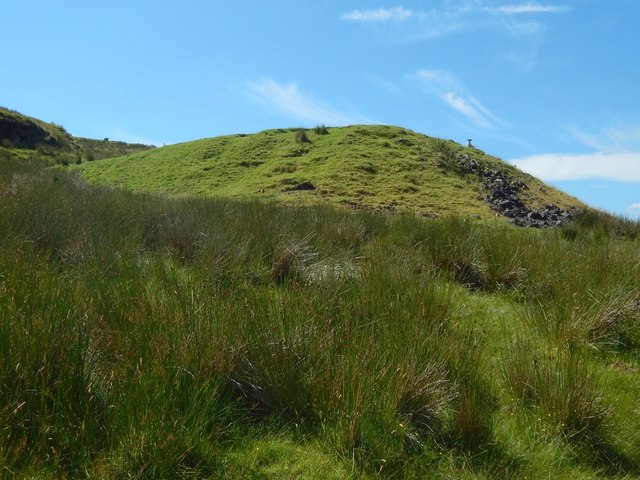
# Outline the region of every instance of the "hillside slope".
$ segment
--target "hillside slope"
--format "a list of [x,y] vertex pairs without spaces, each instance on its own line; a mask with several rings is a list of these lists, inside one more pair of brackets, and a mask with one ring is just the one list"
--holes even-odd
[[512,219],[516,223],[544,226],[559,223],[569,216],[567,210],[586,207],[575,199],[518,170],[514,167],[473,147],[464,147],[454,142],[430,137],[394,126],[350,126],[346,127],[304,131],[299,129],[270,130],[250,135],[236,135],[204,139],[80,166],[83,176],[90,181],[145,192],[157,192],[180,196],[198,195],[237,198],[256,198],[301,204],[326,202],[360,208],[412,211],[425,216],[472,215],[488,218],[498,214]]
[[20,158],[30,158],[63,165],[76,164],[83,162],[114,157],[147,150],[154,147],[146,145],[126,143],[107,139],[97,140],[72,136],[61,126],[24,115],[16,111],[0,107],[0,153]]

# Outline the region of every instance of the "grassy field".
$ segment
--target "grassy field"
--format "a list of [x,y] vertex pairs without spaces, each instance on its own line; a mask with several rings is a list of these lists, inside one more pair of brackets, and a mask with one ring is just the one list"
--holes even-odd
[[[502,223],[476,223],[460,217],[438,219],[318,206],[277,205],[248,200],[174,198],[120,191],[88,184],[72,172],[50,169],[0,151],[0,469],[6,478],[446,478],[450,479],[635,478],[640,477],[640,413],[637,402],[640,385],[640,226],[602,215],[586,214],[563,228],[544,230],[517,229]],[[143,164],[144,154],[109,164],[104,173],[128,161]],[[232,137],[226,148],[249,148],[242,137]],[[193,171],[205,169],[203,157],[193,154]],[[204,151],[217,145],[214,140],[197,143]],[[331,130],[330,135],[349,136],[349,130]],[[371,161],[384,176],[383,162]],[[260,167],[236,167],[242,172]]]
[[387,126],[351,126],[351,127],[308,130],[294,129],[270,130],[251,135],[236,135],[206,139],[161,148],[128,156],[78,166],[84,178],[93,183],[115,186],[139,192],[154,192],[177,196],[201,195],[206,197],[253,199],[298,205],[329,204],[369,209],[409,211],[425,216],[445,216],[453,214],[493,219],[496,215],[485,202],[486,191],[480,176],[466,173],[461,164],[470,157],[485,169],[503,171],[513,182],[521,182],[528,187],[519,194],[528,206],[536,209],[551,202],[562,208],[585,207],[580,202],[519,171],[506,163],[477,149],[464,147],[454,142],[425,136],[402,128]]

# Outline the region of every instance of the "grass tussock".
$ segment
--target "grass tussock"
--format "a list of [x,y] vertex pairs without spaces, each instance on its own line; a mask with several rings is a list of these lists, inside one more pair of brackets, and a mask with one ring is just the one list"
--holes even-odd
[[[640,257],[632,232],[635,225],[618,219],[618,227],[578,223],[570,235],[566,229],[533,232],[451,218],[440,220],[340,211],[325,207],[296,207],[200,198],[170,199],[88,186],[76,177],[7,156],[0,163],[0,463],[7,476],[134,478],[324,478],[485,478],[559,476],[640,475],[640,440],[617,434],[640,426],[635,400],[638,366]],[[545,447],[553,441],[568,453],[554,456]]]

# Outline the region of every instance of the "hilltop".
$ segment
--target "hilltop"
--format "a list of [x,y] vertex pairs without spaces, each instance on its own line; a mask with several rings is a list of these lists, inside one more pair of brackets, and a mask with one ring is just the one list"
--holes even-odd
[[392,211],[408,211],[430,217],[457,215],[485,218],[504,217],[523,225],[547,226],[563,223],[574,209],[584,209],[585,205],[509,164],[474,147],[463,146],[453,141],[429,137],[400,127],[375,125],[358,125],[338,128],[294,129],[276,129],[248,135],[242,134],[209,138],[170,146],[94,163],[84,163],[78,167],[86,179],[92,182],[143,192],[158,192],[174,196],[201,196],[233,198],[254,198],[300,205],[326,203],[356,208]]
[[43,121],[0,106],[0,153],[7,154],[20,158],[28,158],[42,160],[49,164],[56,164],[67,165],[124,155],[147,150],[155,147],[139,144],[133,144],[117,141],[111,141],[107,138],[98,140],[72,136],[63,126]]

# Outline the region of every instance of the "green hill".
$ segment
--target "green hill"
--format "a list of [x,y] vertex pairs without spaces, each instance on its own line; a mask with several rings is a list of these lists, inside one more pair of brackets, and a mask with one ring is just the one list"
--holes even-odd
[[117,141],[111,141],[107,138],[101,140],[97,140],[72,136],[61,126],[24,115],[16,111],[0,107],[0,154],[15,157],[42,160],[49,164],[53,163],[67,165],[124,155],[147,150],[154,147],[140,144],[133,144]]
[[[143,192],[157,192],[177,196],[210,196],[232,198],[252,198],[296,204],[329,203],[358,208],[410,211],[426,216],[443,216],[454,214],[494,217],[496,213],[513,218],[544,216],[549,204],[561,210],[586,207],[580,202],[474,147],[465,147],[452,141],[434,138],[393,126],[350,126],[341,128],[291,129],[268,130],[256,134],[224,136],[174,145],[99,162],[82,164],[79,168],[86,179],[92,182]],[[554,217],[548,224],[554,224],[559,219]]]

